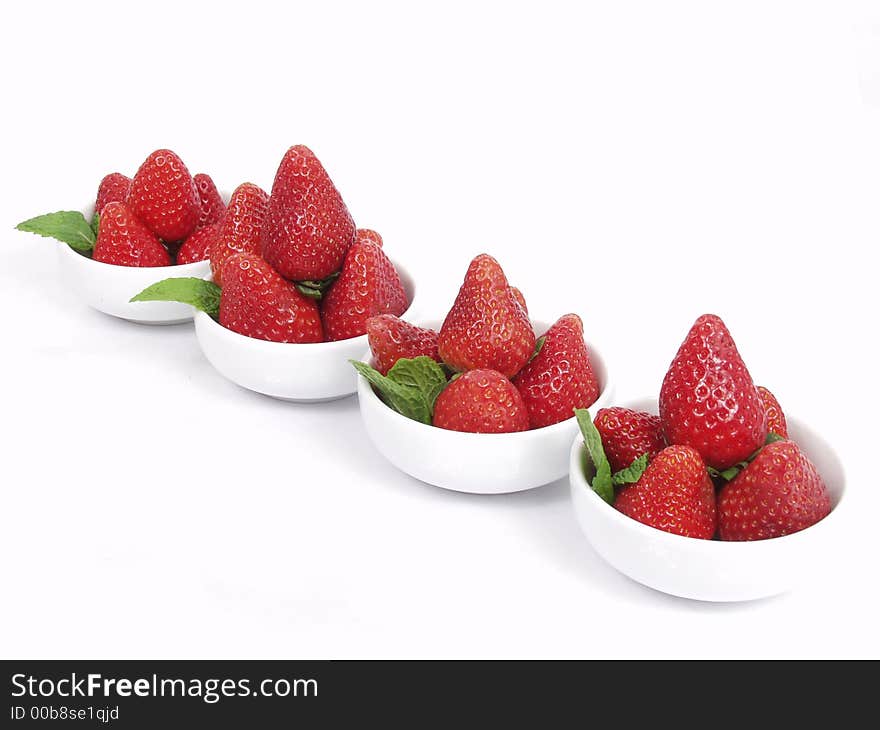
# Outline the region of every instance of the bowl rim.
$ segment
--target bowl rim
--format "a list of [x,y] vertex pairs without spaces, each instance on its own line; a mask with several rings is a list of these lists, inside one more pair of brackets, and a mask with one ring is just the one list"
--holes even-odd
[[[195,310],[194,321],[203,321],[222,337],[227,337],[230,342],[239,342],[243,346],[261,347],[265,349],[280,352],[279,348],[302,347],[306,346],[312,348],[322,347],[327,350],[340,349],[348,349],[355,345],[364,346],[367,341],[367,334],[341,340],[307,343],[293,343],[277,342],[250,337],[226,328],[213,318],[201,310]],[[412,310],[417,296],[417,288],[416,279],[406,267],[402,265],[395,258],[388,256],[398,273],[404,275],[412,284],[412,294],[406,310],[399,316],[403,315]],[[213,282],[212,276],[206,280]],[[177,267],[163,267],[172,269]]]
[[[498,433],[475,433],[450,430],[419,422],[402,415],[390,407],[380,399],[364,376],[358,373],[358,390],[359,404],[363,396],[375,403],[387,412],[393,421],[407,424],[416,429],[425,429],[424,433],[432,432],[440,438],[478,437],[485,440],[516,439],[524,439],[547,435],[553,435],[556,431],[567,432],[576,420],[574,415],[560,422],[539,428],[516,432]],[[605,371],[605,380],[595,402],[587,408],[591,408],[605,397],[609,399],[613,397],[614,385],[607,359],[603,352],[594,346],[591,341],[585,340],[589,351],[598,355]],[[419,326],[429,326],[439,320],[430,318],[419,318]],[[529,316],[533,325],[540,324],[549,328],[545,320]],[[372,354],[368,347],[362,360],[369,364]]]
[[[750,541],[726,541],[718,539],[704,539],[670,533],[640,522],[621,513],[599,496],[588,483],[582,468],[582,462],[584,445],[582,433],[577,432],[571,448],[569,461],[570,469],[570,485],[573,494],[576,489],[580,489],[587,493],[587,498],[590,509],[605,510],[606,514],[605,519],[609,520],[621,529],[629,530],[641,537],[680,546],[690,546],[696,549],[714,550],[715,552],[747,549],[756,550],[768,545],[779,545],[784,541],[788,544],[804,539],[804,535],[809,533],[815,535],[819,530],[828,531],[828,524],[835,525],[838,518],[832,516],[840,509],[846,493],[846,475],[845,470],[837,455],[837,450],[823,437],[794,415],[789,419],[796,423],[798,428],[807,430],[815,437],[823,442],[840,465],[843,479],[839,489],[839,495],[829,514],[818,522],[800,531],[777,537]],[[647,402],[657,403],[657,398],[631,399],[619,405],[626,408],[638,407]]]

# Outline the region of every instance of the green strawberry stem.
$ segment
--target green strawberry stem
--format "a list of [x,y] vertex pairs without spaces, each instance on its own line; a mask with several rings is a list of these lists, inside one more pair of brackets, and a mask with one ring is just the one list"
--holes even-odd
[[96,242],[97,232],[81,212],[77,211],[58,211],[29,219],[20,223],[16,226],[17,230],[33,233],[45,237],[50,237],[65,243],[78,252],[85,253],[91,252]]
[[[727,482],[732,480],[756,458],[763,448],[763,445],[753,453],[745,460],[738,463],[724,470],[720,471],[712,467],[706,467],[711,477],[721,479]],[[769,432],[766,438],[764,446],[780,441],[787,440],[774,432]]]
[[221,288],[213,282],[193,277],[167,278],[152,285],[130,299],[131,302],[146,301],[170,301],[188,304],[216,319],[219,314]]
[[593,490],[607,503],[612,504],[614,500],[614,491],[610,464],[604,451],[600,435],[592,421],[588,409],[575,409],[574,413],[584,439],[587,455],[595,470],[595,474],[591,480],[588,479]]
[[339,276],[341,272],[337,272],[321,280],[308,280],[295,282],[295,286],[303,295],[312,299],[318,300],[322,299],[323,295],[331,285]]
[[431,426],[435,400],[447,384],[447,377],[440,365],[430,357],[419,356],[411,359],[405,358],[398,360],[385,376],[366,363],[350,360],[355,369],[377,390],[384,401],[401,415]]
[[538,355],[543,347],[547,337],[543,335],[537,339],[535,345],[534,351],[529,359],[529,363],[535,359]]

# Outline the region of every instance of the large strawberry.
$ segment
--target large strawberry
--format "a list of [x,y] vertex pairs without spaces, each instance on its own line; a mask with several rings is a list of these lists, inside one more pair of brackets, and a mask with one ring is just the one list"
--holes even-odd
[[373,356],[373,365],[382,375],[386,375],[393,365],[400,359],[427,356],[438,362],[440,361],[437,349],[438,332],[410,324],[393,315],[383,314],[367,320],[366,327],[368,340]]
[[830,497],[825,484],[815,467],[793,441],[777,441],[764,447],[750,463],[731,481],[723,487],[719,495],[719,534],[722,540],[738,541],[757,540],[779,537],[805,529],[824,518],[831,510]]
[[127,200],[128,204],[149,229],[167,243],[183,241],[197,226],[201,210],[198,190],[188,170],[180,158],[171,150],[161,149],[150,154],[133,177]]
[[214,281],[222,286],[221,271],[225,259],[234,253],[248,253],[260,255],[260,236],[268,205],[268,195],[259,187],[252,183],[243,183],[234,190],[221,220],[217,235],[209,253]]
[[649,464],[637,482],[625,487],[618,493],[613,506],[624,514],[642,523],[664,531],[683,536],[705,539],[711,539],[715,534],[717,522],[715,491],[704,462],[697,451],[687,446],[670,446],[661,451]]
[[96,198],[95,209],[95,213],[100,214],[107,203],[114,202],[124,202],[128,195],[132,179],[120,173],[116,172],[106,175],[100,182]]
[[321,307],[325,333],[328,341],[347,339],[365,334],[368,318],[382,314],[402,315],[408,305],[405,290],[394,266],[375,239],[372,231],[359,231],[355,242],[347,252],[340,275],[322,298]]
[[285,280],[259,256],[243,253],[236,253],[226,258],[222,271],[222,286],[219,309],[219,323],[228,329],[250,337],[276,342],[297,343],[310,343],[321,342],[323,338],[320,316],[316,302],[300,293],[292,283]]
[[92,254],[94,260],[116,265],[135,267],[151,267],[172,265],[171,258],[159,239],[145,226],[124,202],[111,202],[104,206],[101,216],[97,238]]
[[774,433],[784,438],[788,438],[788,432],[786,419],[783,411],[778,401],[772,392],[762,386],[757,386],[757,390],[762,402],[767,418],[768,433]]
[[577,314],[567,314],[560,318],[546,333],[538,354],[515,376],[513,382],[522,396],[528,411],[531,428],[540,428],[574,417],[574,408],[587,408],[595,402],[600,392],[600,386],[593,369],[583,335],[583,323]]
[[497,370],[508,377],[514,376],[533,355],[536,337],[525,311],[511,289],[500,265],[494,258],[482,253],[471,262],[457,297],[440,330],[438,345],[441,359],[456,370],[489,369]]
[[225,210],[225,205],[212,178],[204,173],[197,173],[193,179],[199,194],[200,204],[200,215],[196,228],[202,228],[220,221]]
[[764,444],[767,434],[767,423],[763,405],[750,375],[727,328],[718,316],[707,314],[698,318],[675,356],[663,381],[659,399],[660,415],[667,443],[691,446],[697,450],[709,466],[723,470],[747,458]]
[[649,461],[667,446],[664,440],[660,418],[651,414],[620,407],[599,409],[594,420],[594,424],[601,437],[602,444],[613,471],[617,472],[628,467],[642,455],[647,454]]
[[192,263],[208,259],[210,251],[215,242],[219,228],[219,223],[215,223],[196,230],[182,243],[177,253],[176,260],[177,265]]
[[284,156],[277,172],[272,188],[266,220],[261,239],[262,255],[284,277],[291,280],[323,280],[341,269],[345,255],[355,238],[355,225],[342,198],[319,160],[309,148],[299,145],[290,148]]
[[528,430],[529,424],[528,414],[519,392],[507,377],[494,370],[478,369],[467,372],[454,379],[438,396],[434,404],[433,425],[443,429],[476,433],[502,433]]

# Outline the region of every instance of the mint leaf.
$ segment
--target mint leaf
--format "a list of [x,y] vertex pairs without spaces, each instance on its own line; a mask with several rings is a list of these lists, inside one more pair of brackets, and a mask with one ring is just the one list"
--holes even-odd
[[774,432],[769,432],[765,441],[765,446],[779,441],[787,440],[785,438],[778,434]]
[[296,288],[305,296],[316,300],[320,300],[332,284],[339,276],[341,272],[337,272],[321,280],[310,280],[295,282]]
[[385,402],[400,414],[417,421],[430,425],[432,421],[434,402],[447,383],[446,376],[439,364],[427,356],[420,356],[410,359],[400,359],[384,376],[366,363],[350,360],[352,364],[361,375],[377,389]]
[[214,318],[218,317],[221,291],[220,287],[212,282],[194,277],[167,278],[148,287],[138,294],[131,298],[130,302],[145,301],[172,301],[188,304],[206,313]]
[[97,237],[99,229],[100,217],[97,211],[93,215],[90,224],[92,230],[96,237]]
[[81,252],[89,252],[93,249],[96,239],[96,234],[80,211],[59,211],[58,212],[46,214],[24,221],[16,226],[17,230],[34,233],[41,236],[53,238],[67,244],[72,248]]
[[632,462],[629,466],[617,472],[612,475],[612,483],[616,486],[635,483],[640,479],[648,464],[648,454],[645,453]]
[[604,500],[610,504],[614,502],[614,492],[610,465],[603,448],[600,434],[592,422],[589,411],[585,409],[575,409],[574,412],[584,440],[588,455],[596,471],[591,483],[593,490]]

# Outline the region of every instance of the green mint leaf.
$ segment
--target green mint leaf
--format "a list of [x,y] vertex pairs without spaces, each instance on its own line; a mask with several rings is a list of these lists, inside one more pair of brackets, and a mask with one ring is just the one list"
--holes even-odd
[[220,287],[212,282],[194,277],[181,277],[179,278],[169,278],[156,283],[148,287],[138,294],[131,298],[130,302],[145,301],[172,301],[188,304],[206,313],[214,318],[218,317],[221,291]]
[[641,477],[647,467],[649,459],[647,452],[636,459],[627,467],[617,472],[612,475],[612,481],[613,485],[617,486],[636,483]]
[[337,272],[321,280],[308,280],[295,282],[296,288],[305,296],[316,300],[320,300],[332,284],[339,276],[341,272]]
[[90,224],[90,226],[96,238],[99,230],[100,217],[97,211],[93,215]]
[[614,502],[614,492],[610,464],[605,454],[600,435],[592,421],[588,409],[575,409],[574,412],[584,440],[588,455],[595,469],[596,473],[592,480],[591,485],[594,491],[604,500],[610,504]]
[[785,438],[778,434],[774,432],[769,432],[765,441],[765,446],[779,441],[787,440]]
[[59,211],[58,212],[46,214],[24,221],[16,226],[17,230],[34,233],[41,236],[53,238],[67,244],[72,248],[80,252],[89,252],[93,249],[96,239],[96,234],[80,211]]
[[439,364],[429,357],[420,356],[412,359],[401,359],[390,369],[388,375],[384,376],[367,364],[352,360],[351,363],[362,376],[377,389],[385,402],[403,416],[430,425],[432,420],[434,402],[447,383],[446,376]]

